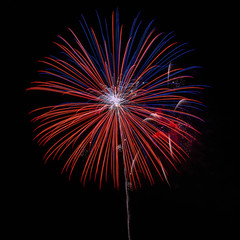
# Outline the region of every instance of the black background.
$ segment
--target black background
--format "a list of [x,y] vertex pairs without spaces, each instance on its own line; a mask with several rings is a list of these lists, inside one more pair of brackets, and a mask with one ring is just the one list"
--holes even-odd
[[37,79],[38,60],[55,52],[52,42],[57,40],[57,34],[65,36],[67,26],[77,30],[81,13],[85,16],[89,25],[98,27],[95,10],[110,21],[112,11],[118,7],[120,14],[120,22],[127,26],[132,22],[137,13],[141,10],[140,18],[146,23],[153,19],[158,32],[166,32],[175,31],[178,41],[187,42],[197,51],[191,56],[194,64],[202,66],[200,77],[204,83],[212,87],[204,92],[203,100],[207,107],[204,116],[206,122],[202,129],[201,145],[195,147],[192,158],[182,166],[181,173],[173,173],[170,179],[171,188],[159,181],[152,187],[148,186],[130,193],[131,224],[132,240],[139,239],[161,239],[165,237],[184,237],[194,239],[198,236],[203,237],[214,237],[235,234],[239,215],[237,211],[239,200],[239,194],[237,181],[238,175],[236,149],[233,145],[236,121],[233,115],[235,111],[235,78],[231,76],[232,68],[232,61],[228,55],[234,48],[233,34],[231,28],[234,23],[232,11],[233,6],[217,5],[193,1],[189,3],[181,1],[177,2],[149,1],[100,1],[96,2],[90,1],[59,1],[55,3],[48,1],[29,2],[19,5],[18,22],[16,23],[18,27],[23,58],[21,75],[23,80],[24,109],[23,136],[24,143],[22,161],[16,165],[19,169],[16,182],[17,190],[17,207],[20,211],[15,214],[20,218],[17,222],[23,235],[30,239],[35,239],[35,237],[56,239],[60,236],[64,239],[127,239],[125,196],[123,185],[118,192],[106,184],[100,192],[97,185],[91,184],[84,188],[80,183],[80,173],[68,182],[68,175],[61,175],[61,165],[56,161],[49,161],[44,166],[43,161],[44,149],[39,148],[33,140],[33,129],[28,112],[37,107],[47,105],[49,100],[40,94],[25,92],[26,88],[30,86],[30,82]]

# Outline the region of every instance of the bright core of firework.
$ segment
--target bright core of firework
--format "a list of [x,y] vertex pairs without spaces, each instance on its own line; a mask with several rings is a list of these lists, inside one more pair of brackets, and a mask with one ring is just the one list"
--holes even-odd
[[103,99],[103,103],[107,105],[107,107],[108,105],[110,110],[119,108],[124,101],[124,99],[121,95],[121,94],[116,92],[116,87],[114,91],[112,91],[108,89],[108,92],[106,92],[100,97]]
[[106,96],[107,100],[109,104],[111,107],[111,109],[115,107],[118,108],[122,102],[123,100],[122,98],[118,96],[119,95],[115,93],[111,93],[107,95]]
[[112,103],[112,107],[115,106],[115,107],[119,107],[119,106],[121,102],[121,98],[119,98],[119,97],[115,95],[111,95],[110,98],[110,102]]
[[121,104],[123,100],[120,96],[119,98],[118,95],[112,94],[111,93],[109,97],[108,95],[109,102],[111,106],[111,108],[115,108],[114,107],[118,108]]

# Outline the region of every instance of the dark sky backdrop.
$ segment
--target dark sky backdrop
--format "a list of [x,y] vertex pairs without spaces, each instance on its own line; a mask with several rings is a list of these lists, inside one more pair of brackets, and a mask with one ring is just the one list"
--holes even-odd
[[[161,239],[172,236],[195,239],[199,235],[203,237],[210,236],[214,237],[232,233],[236,230],[233,224],[240,220],[237,210],[239,203],[239,188],[237,184],[238,172],[232,138],[236,122],[233,120],[234,85],[230,83],[229,74],[226,70],[230,65],[225,64],[226,55],[230,48],[228,32],[232,31],[225,25],[231,25],[231,19],[226,22],[224,16],[232,13],[223,5],[212,5],[194,1],[190,5],[179,0],[177,6],[173,1],[146,1],[100,1],[96,3],[92,1],[77,1],[73,4],[68,1],[59,1],[55,5],[51,2],[33,1],[21,6],[21,37],[24,41],[24,66],[23,70],[24,88],[28,87],[32,81],[37,79],[38,60],[55,52],[52,42],[56,40],[58,34],[62,35],[66,34],[66,27],[78,28],[78,21],[82,13],[91,25],[98,27],[95,9],[103,16],[111,20],[111,12],[118,7],[120,12],[120,20],[124,25],[131,24],[137,13],[141,10],[140,18],[146,23],[154,19],[157,31],[175,31],[177,40],[184,42],[190,42],[190,46],[196,49],[193,58],[194,63],[203,67],[200,76],[204,84],[213,86],[205,92],[204,101],[208,107],[204,115],[206,123],[202,128],[203,134],[201,140],[201,145],[197,146],[190,161],[183,165],[180,173],[175,173],[169,178],[172,185],[171,189],[160,181],[154,186],[131,192],[130,204],[131,214],[132,240],[139,239]],[[124,188],[117,191],[107,186],[101,191],[91,185],[87,188],[83,188],[79,182],[80,174],[75,176],[69,183],[67,176],[60,174],[61,168],[57,161],[50,161],[44,165],[42,159],[45,152],[32,141],[33,135],[32,131],[33,127],[27,114],[31,110],[40,105],[48,104],[48,99],[41,99],[39,94],[24,92],[24,157],[21,163],[21,177],[17,180],[21,182],[19,207],[24,217],[20,223],[23,233],[35,240],[35,235],[40,239],[61,237],[65,239],[127,239],[127,232]]]

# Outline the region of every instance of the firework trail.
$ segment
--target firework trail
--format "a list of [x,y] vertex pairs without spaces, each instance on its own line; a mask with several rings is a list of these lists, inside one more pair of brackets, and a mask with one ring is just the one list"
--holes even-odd
[[126,176],[126,172],[124,171],[125,184],[125,188],[126,202],[127,219],[127,225],[128,235],[128,239],[131,240],[130,224],[130,218],[129,203],[129,190],[128,181]]
[[[172,62],[183,55],[190,51],[185,49],[186,44],[180,44],[174,41],[174,33],[156,33],[152,20],[141,33],[142,22],[138,20],[139,15],[134,19],[129,33],[125,32],[119,21],[119,15],[118,11],[112,13],[110,25],[107,20],[101,21],[97,12],[99,28],[98,32],[88,25],[83,15],[80,24],[88,43],[84,45],[72,29],[68,29],[73,38],[71,42],[58,35],[59,41],[54,43],[60,50],[58,56],[50,56],[38,61],[47,66],[39,73],[49,75],[44,80],[33,82],[29,90],[35,90],[46,91],[59,94],[63,97],[70,96],[73,100],[58,105],[43,107],[31,112],[38,115],[32,119],[39,124],[35,130],[35,138],[39,144],[49,146],[44,158],[46,162],[49,158],[59,158],[69,154],[62,171],[69,171],[69,178],[76,166],[81,161],[82,168],[81,180],[84,186],[88,179],[98,180],[100,189],[103,181],[112,181],[115,188],[119,188],[119,182],[123,167],[126,180],[133,188],[141,187],[143,179],[147,179],[153,185],[156,175],[168,182],[167,171],[170,167],[174,169],[188,156],[182,143],[195,141],[195,134],[199,132],[186,119],[202,120],[190,111],[178,106],[186,101],[197,109],[202,104],[193,97],[201,90],[202,86],[192,85],[172,86],[172,82],[182,79],[186,82],[191,80],[192,76],[188,74],[195,66],[184,68],[173,68]],[[119,146],[121,146],[122,158],[119,157]],[[89,153],[85,156],[86,149]],[[84,162],[79,160],[84,158]]]

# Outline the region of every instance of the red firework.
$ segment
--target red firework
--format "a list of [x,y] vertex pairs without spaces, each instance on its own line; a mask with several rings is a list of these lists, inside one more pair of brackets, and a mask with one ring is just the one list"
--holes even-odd
[[85,160],[82,170],[81,180],[84,185],[88,177],[98,181],[101,189],[103,178],[106,182],[112,177],[114,186],[119,189],[120,168],[122,164],[127,179],[134,188],[141,185],[142,179],[147,179],[153,185],[155,173],[168,182],[166,169],[170,167],[175,168],[188,155],[184,147],[185,142],[191,142],[195,140],[195,134],[199,132],[192,126],[190,119],[202,120],[190,111],[201,106],[201,102],[191,98],[203,88],[196,85],[183,85],[182,82],[186,82],[193,77],[186,73],[196,67],[180,68],[173,69],[171,62],[188,52],[184,49],[185,45],[172,42],[173,33],[166,34],[162,33],[156,34],[151,21],[141,35],[139,31],[141,24],[137,22],[138,16],[134,19],[129,36],[123,45],[123,25],[120,26],[118,12],[112,14],[111,30],[109,34],[106,20],[103,26],[98,15],[101,34],[99,38],[93,29],[88,26],[84,18],[80,23],[90,45],[85,47],[75,33],[69,28],[74,40],[72,44],[59,35],[60,43],[54,42],[61,50],[60,57],[47,57],[43,60],[39,61],[49,67],[38,72],[52,76],[48,78],[33,82],[33,86],[27,89],[52,92],[72,97],[72,101],[53,106],[42,107],[31,112],[39,114],[32,120],[39,123],[35,130],[36,134],[35,138],[40,145],[51,144],[44,157],[46,162],[49,158],[60,158],[64,152],[69,154],[62,171],[69,171],[71,175],[77,163],[81,159]]

